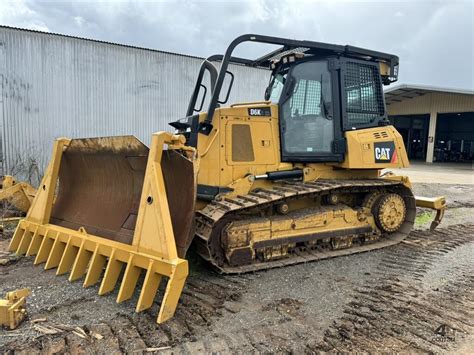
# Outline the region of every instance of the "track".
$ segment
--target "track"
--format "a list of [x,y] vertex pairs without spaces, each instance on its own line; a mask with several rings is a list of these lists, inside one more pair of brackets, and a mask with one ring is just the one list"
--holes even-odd
[[[276,298],[269,304],[261,304],[262,322],[249,324],[243,315],[246,290],[251,283],[259,282],[255,275],[224,276],[198,270],[190,277],[175,318],[161,326],[156,325],[153,308],[147,312],[139,314],[118,312],[116,316],[99,324],[84,325],[85,332],[98,332],[104,336],[104,340],[82,339],[71,333],[65,333],[52,336],[44,336],[26,341],[13,339],[0,350],[16,349],[31,353],[78,352],[106,352],[139,353],[148,348],[160,348],[169,353],[270,351],[295,352],[353,351],[376,352],[384,351],[399,352],[451,352],[466,336],[474,332],[474,278],[468,264],[454,264],[451,258],[454,251],[471,250],[474,240],[474,224],[464,224],[438,230],[432,233],[425,231],[415,231],[403,242],[384,251],[377,268],[366,282],[356,287],[349,301],[342,308],[342,315],[322,331],[313,326],[312,320],[305,315],[303,302],[295,298]],[[95,303],[95,298],[86,299],[74,305],[68,304],[61,305],[69,312],[84,309]],[[215,325],[234,321],[239,319],[241,323],[232,331],[221,329]],[[281,315],[278,321],[266,321],[264,316],[269,310]],[[452,265],[449,273],[441,277],[436,273],[439,267]],[[52,318],[61,309],[52,309],[48,316]],[[434,331],[444,325],[445,336]]]
[[[197,212],[196,235],[195,241],[198,253],[212,264],[221,272],[228,274],[243,273],[291,265],[374,250],[397,244],[405,238],[411,230],[415,217],[415,201],[411,192],[399,181],[384,179],[328,180],[320,179],[314,182],[282,182],[282,186],[276,186],[271,189],[257,189],[244,196],[223,199],[219,201],[213,201],[202,210]],[[330,234],[330,241],[321,248],[306,248],[299,242],[295,248],[289,249],[289,257],[262,262],[253,259],[251,263],[231,266],[226,261],[220,240],[222,231],[227,222],[235,218],[249,219],[280,203],[307,198],[319,199],[331,193],[353,194],[362,193],[367,195],[378,192],[394,192],[403,196],[407,209],[407,215],[405,221],[395,233],[384,233],[380,236],[371,230],[359,231],[355,228],[340,235],[326,232],[326,236],[316,235],[302,236],[306,241],[327,238]],[[330,244],[348,237],[351,238],[351,248],[333,249]],[[279,245],[272,240],[272,246],[280,245],[284,247],[297,238],[283,238]],[[373,235],[376,239],[372,240]]]

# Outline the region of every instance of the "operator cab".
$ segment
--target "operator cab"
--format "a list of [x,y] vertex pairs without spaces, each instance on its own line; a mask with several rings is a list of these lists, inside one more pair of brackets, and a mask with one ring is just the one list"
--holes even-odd
[[302,60],[305,56],[301,53],[297,53],[275,63],[275,67],[270,84],[266,91],[265,99],[279,105],[279,112],[282,154],[286,158],[298,157],[303,158],[333,154],[333,143],[335,135],[331,77],[327,60]]
[[[278,104],[281,152],[281,162],[343,162],[346,149],[344,131],[373,127],[388,124],[383,95],[383,84],[389,84],[397,80],[398,70],[398,57],[392,55],[349,46],[342,46],[306,41],[298,41],[266,36],[244,35],[233,41],[224,55],[211,56],[203,62],[188,108],[187,117],[171,124],[180,133],[186,135],[189,145],[196,146],[199,134],[208,135],[212,129],[212,123],[214,112],[218,106],[227,102],[234,78],[233,74],[228,70],[229,63],[268,69],[272,72],[269,83],[265,93],[265,100]],[[245,41],[282,45],[279,49],[255,60],[232,57],[232,52],[237,45]],[[212,92],[206,119],[200,123],[196,112],[201,112],[205,97],[208,91]],[[231,79],[226,93],[220,93],[226,76]],[[203,76],[208,71],[210,78],[210,91],[203,83]],[[214,67],[212,61],[221,61],[220,72]],[[197,104],[199,95],[203,90],[202,100]]]

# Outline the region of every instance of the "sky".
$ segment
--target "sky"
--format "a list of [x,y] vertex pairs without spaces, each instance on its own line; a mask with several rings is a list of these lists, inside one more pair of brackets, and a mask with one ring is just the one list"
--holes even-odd
[[[424,0],[388,1],[283,1],[273,0],[221,1],[74,1],[0,0],[0,24],[5,25],[64,34],[205,57],[209,55],[224,52],[228,44],[236,37],[245,33],[261,34],[339,44],[348,44],[395,54],[400,57],[400,70],[399,83],[425,85],[474,90],[474,1],[428,1]],[[256,56],[264,52],[254,44],[249,44],[239,50],[238,55]],[[264,47],[264,51],[273,49]]]

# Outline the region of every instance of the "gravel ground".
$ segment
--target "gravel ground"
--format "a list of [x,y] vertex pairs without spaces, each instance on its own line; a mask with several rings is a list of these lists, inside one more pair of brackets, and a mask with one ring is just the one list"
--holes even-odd
[[[28,319],[15,331],[0,330],[0,352],[50,353],[59,352],[79,353],[84,352],[108,353],[156,351],[173,353],[202,352],[324,352],[328,351],[409,352],[458,352],[473,353],[474,279],[472,275],[472,261],[474,257],[474,223],[472,219],[474,186],[414,184],[415,194],[429,196],[446,195],[449,207],[442,223],[434,234],[426,230],[429,222],[417,224],[417,228],[404,243],[381,250],[238,276],[219,276],[202,264],[194,264],[175,317],[163,325],[156,325],[157,304],[150,310],[137,314],[133,311],[138,296],[122,304],[115,304],[116,292],[109,296],[97,296],[98,287],[83,289],[80,282],[69,283],[66,276],[54,276],[55,270],[44,271],[41,267],[34,267],[28,258],[12,259],[8,265],[0,266],[0,294],[19,287],[30,287],[34,293],[28,299]],[[62,327],[59,334],[45,335],[35,329],[32,319],[47,317],[44,324]],[[85,330],[86,338],[81,337],[70,330],[77,326]],[[0,251],[6,247],[8,240],[0,240]],[[99,333],[102,339],[94,338]]]

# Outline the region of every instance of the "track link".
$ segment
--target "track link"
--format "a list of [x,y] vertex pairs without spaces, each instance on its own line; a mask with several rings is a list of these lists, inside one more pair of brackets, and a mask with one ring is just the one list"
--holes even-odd
[[[258,188],[247,195],[213,201],[202,210],[196,213],[196,241],[198,253],[204,258],[210,262],[222,273],[242,273],[290,265],[378,249],[399,243],[410,233],[415,217],[415,202],[412,192],[399,181],[385,179],[325,180],[321,179],[313,182],[284,182],[271,188]],[[217,240],[220,229],[229,221],[236,218],[248,218],[253,215],[258,216],[262,211],[275,205],[303,198],[318,198],[333,192],[342,193],[362,193],[380,192],[386,191],[399,193],[405,201],[407,209],[407,215],[405,221],[397,232],[391,233],[384,233],[376,240],[369,242],[360,236],[354,233],[356,242],[351,248],[337,249],[332,249],[328,247],[315,249],[299,246],[291,252],[291,256],[281,259],[262,262],[256,261],[251,264],[236,266],[231,266],[218,261],[219,241]],[[336,240],[344,235],[331,238],[331,240]]]

